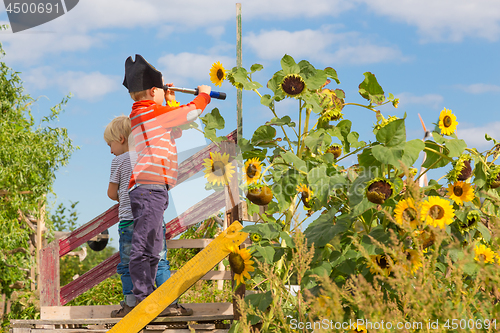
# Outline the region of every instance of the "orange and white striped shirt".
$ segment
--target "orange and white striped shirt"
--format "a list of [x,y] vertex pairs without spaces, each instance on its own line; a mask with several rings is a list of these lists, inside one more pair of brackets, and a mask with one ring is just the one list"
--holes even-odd
[[130,115],[132,131],[129,141],[129,146],[135,143],[136,161],[131,157],[133,165],[133,171],[129,185],[129,189],[138,184],[168,184],[171,188],[176,184],[178,169],[176,144],[175,139],[172,134],[172,128],[194,121],[200,115],[211,100],[210,95],[201,92],[193,101],[188,104],[175,107],[158,105],[154,101],[148,100],[142,100],[134,103]]

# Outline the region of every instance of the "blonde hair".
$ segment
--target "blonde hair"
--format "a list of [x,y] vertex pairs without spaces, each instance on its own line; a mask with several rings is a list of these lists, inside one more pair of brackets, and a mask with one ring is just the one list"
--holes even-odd
[[134,101],[139,101],[147,98],[147,93],[149,89],[147,90],[139,91],[135,92],[131,92],[129,93],[131,97]]
[[131,132],[131,122],[129,116],[122,115],[114,118],[106,127],[104,133],[104,140],[109,144],[116,141],[119,142],[122,136],[127,140]]

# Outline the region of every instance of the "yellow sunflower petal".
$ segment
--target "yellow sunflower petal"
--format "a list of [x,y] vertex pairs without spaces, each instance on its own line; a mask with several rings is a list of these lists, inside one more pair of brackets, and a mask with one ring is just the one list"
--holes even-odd
[[421,220],[432,226],[437,227],[444,229],[446,224],[447,225],[451,224],[455,215],[453,207],[449,201],[440,197],[435,196],[431,196],[422,204],[421,213]]
[[441,130],[441,134],[448,135],[450,135],[454,133],[456,129],[458,122],[456,121],[456,117],[452,112],[451,110],[445,108],[441,111],[439,119],[439,123],[438,125]]
[[470,184],[465,182],[457,181],[456,183],[452,184],[450,184],[447,190],[448,192],[448,196],[453,200],[459,205],[463,205],[463,201],[464,202],[472,201],[474,198],[474,191]]
[[221,85],[223,81],[226,77],[226,71],[220,62],[217,62],[212,65],[210,72],[210,78],[211,82],[215,84],[217,86],[221,86]]

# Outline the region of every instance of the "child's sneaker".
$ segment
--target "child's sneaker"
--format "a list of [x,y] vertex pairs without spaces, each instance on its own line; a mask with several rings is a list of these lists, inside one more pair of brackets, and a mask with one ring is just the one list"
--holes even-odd
[[120,302],[120,303],[122,307],[118,310],[113,310],[111,313],[111,318],[121,318],[125,317],[128,313],[132,311],[133,307],[128,306],[125,302]]
[[185,308],[177,303],[170,305],[166,308],[158,315],[159,317],[172,316],[189,316],[193,314],[193,310],[189,308]]

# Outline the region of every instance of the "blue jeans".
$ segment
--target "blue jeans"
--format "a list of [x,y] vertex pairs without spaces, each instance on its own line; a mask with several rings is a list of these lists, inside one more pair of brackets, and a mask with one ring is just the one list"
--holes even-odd
[[[125,297],[125,302],[130,306],[135,306],[135,297],[132,292],[133,286],[132,280],[130,276],[129,265],[130,258],[131,244],[134,226],[132,224],[123,228],[119,228],[119,244],[120,262],[117,267],[117,273],[121,275],[122,287],[123,293]],[[164,283],[171,275],[169,262],[167,259],[167,251],[165,235],[165,225],[163,225],[163,247],[160,253],[160,259],[158,263],[158,267],[155,280],[156,286],[158,287]]]

